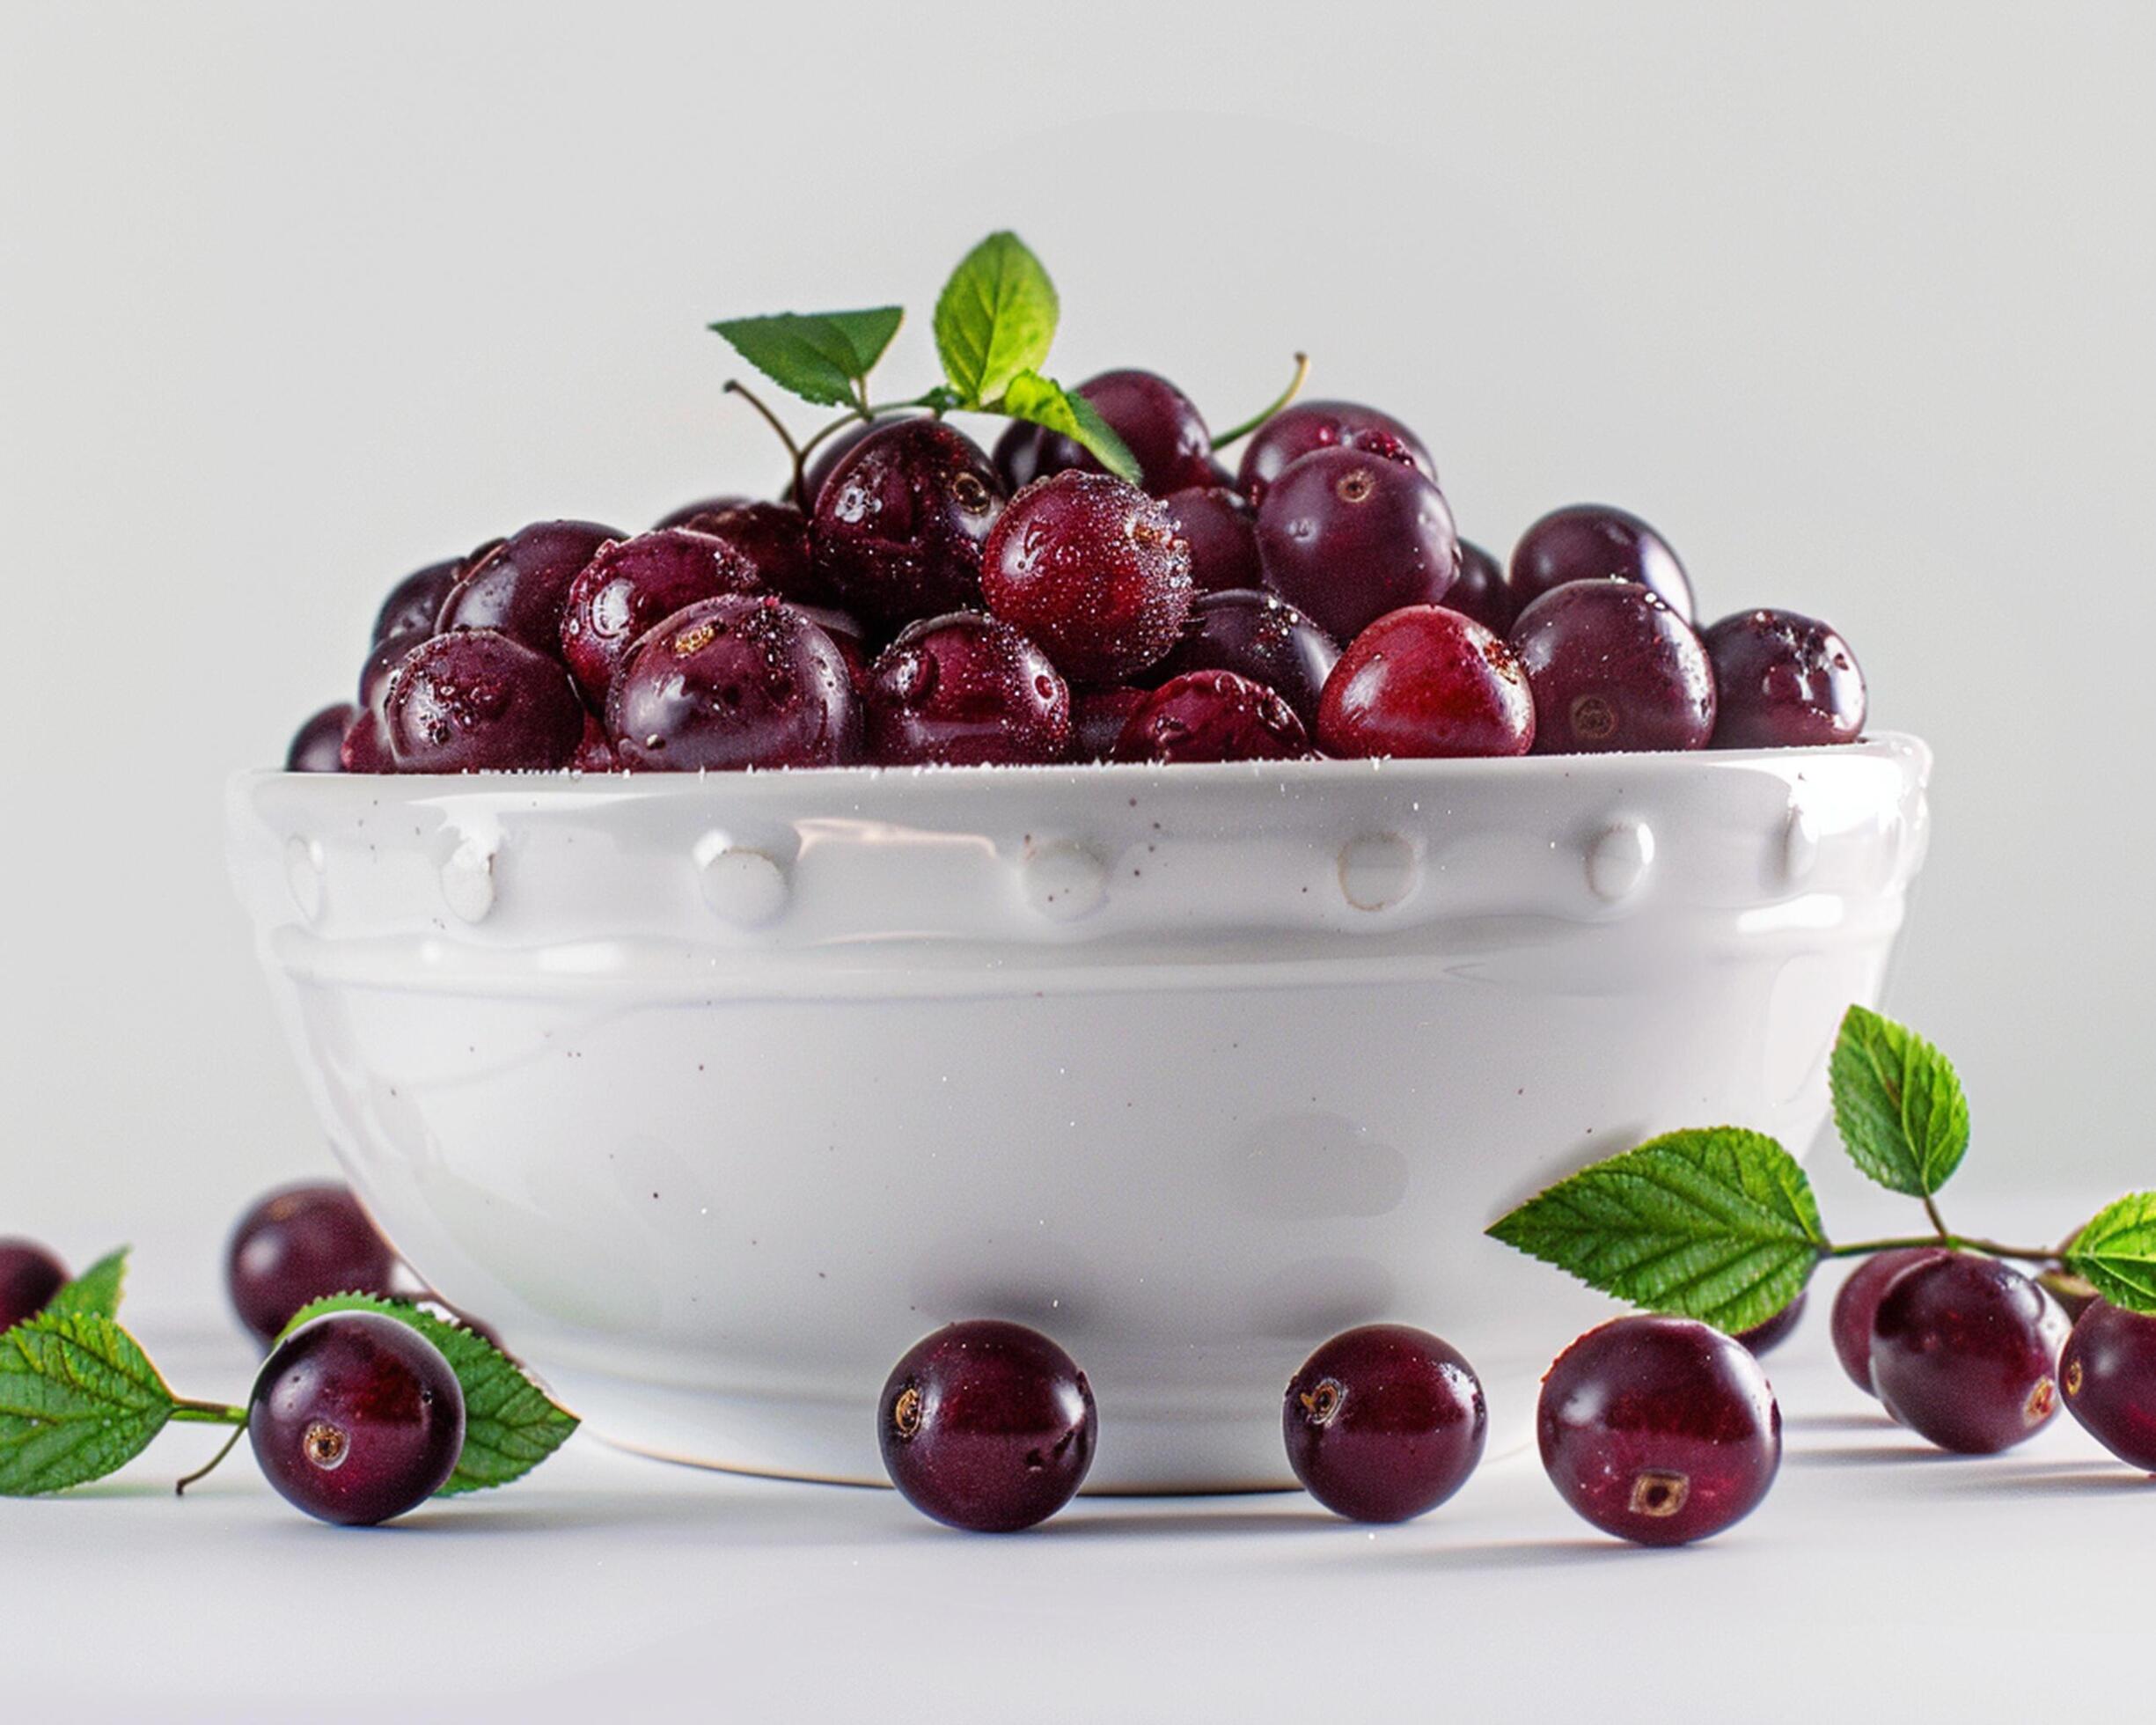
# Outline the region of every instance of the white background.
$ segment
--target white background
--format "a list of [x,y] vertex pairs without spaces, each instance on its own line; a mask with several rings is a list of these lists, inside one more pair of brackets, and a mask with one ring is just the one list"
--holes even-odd
[[220,786],[233,768],[275,762],[297,717],[348,690],[380,593],[406,570],[534,518],[572,513],[636,526],[695,494],[777,483],[776,444],[720,386],[735,365],[704,323],[726,313],[902,300],[916,312],[886,368],[894,389],[930,380],[926,313],[946,268],[989,227],[1016,225],[1048,261],[1064,294],[1063,375],[1136,363],[1170,371],[1222,422],[1271,397],[1298,347],[1315,355],[1316,392],[1374,399],[1423,429],[1465,532],[1501,551],[1546,506],[1585,497],[1627,503],[1664,527],[1690,566],[1707,614],[1774,602],[1830,618],[1869,670],[1875,718],[1937,745],[1936,842],[1890,1004],[1960,1057],[1978,1112],[1970,1225],[1989,1168],[2156,1181],[2141,1111],[2149,1006],[2150,519],[2156,471],[2156,244],[2147,87],[2156,15],[2136,6],[694,6],[67,4],[0,0],[0,499],[9,641],[0,657],[0,757],[11,789],[0,854],[0,1229],[53,1237],[75,1259],[134,1237],[142,1296],[193,1308],[213,1301],[216,1241],[249,1193],[326,1157],[271,1022],[221,864]]

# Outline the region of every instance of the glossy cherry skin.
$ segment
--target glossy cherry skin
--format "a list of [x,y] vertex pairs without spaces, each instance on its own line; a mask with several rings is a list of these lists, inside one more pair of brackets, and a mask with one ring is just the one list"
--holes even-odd
[[0,1332],[40,1312],[69,1279],[65,1266],[49,1251],[33,1242],[20,1238],[0,1238]]
[[920,618],[979,606],[982,549],[1003,507],[1004,493],[986,456],[964,436],[938,420],[912,418],[878,428],[848,452],[822,487],[813,518],[810,540],[813,570],[843,606],[872,624],[891,630]]
[[1457,576],[1460,553],[1450,510],[1437,487],[1413,466],[1355,450],[1333,448],[1306,455],[1272,482],[1258,510],[1257,531],[1267,584],[1342,642],[1348,642],[1375,619],[1404,606],[1442,603]]
[[1790,1337],[1800,1325],[1808,1301],[1808,1290],[1804,1290],[1780,1311],[1759,1325],[1736,1334],[1734,1339],[1756,1357],[1761,1357],[1778,1347]]
[[1885,1251],[1865,1258],[1843,1282],[1837,1293],[1830,1315],[1830,1334],[1837,1358],[1851,1381],[1868,1395],[1876,1395],[1871,1375],[1872,1326],[1881,1299],[1895,1278],[1912,1266],[1947,1254],[1945,1246],[1921,1246]]
[[398,770],[391,750],[385,724],[380,714],[359,708],[340,745],[340,770],[348,774],[392,774]]
[[[1157,497],[1215,481],[1210,437],[1202,417],[1190,399],[1165,378],[1144,370],[1125,369],[1104,372],[1078,385],[1078,390],[1122,439],[1139,464],[1142,488]],[[1043,477],[1067,470],[1104,473],[1097,460],[1075,442],[1059,434],[1042,433],[1032,476]]]
[[571,770],[579,773],[609,773],[620,770],[621,765],[601,718],[587,709],[583,731],[570,763]]
[[343,1312],[317,1318],[286,1339],[266,1361],[250,1398],[246,1431],[265,1477],[290,1504],[323,1521],[341,1525],[373,1525],[418,1507],[447,1483],[461,1454],[466,1429],[465,1400],[454,1372],[438,1348],[414,1327],[382,1313]]
[[1627,582],[1580,581],[1546,594],[1522,610],[1509,639],[1528,675],[1536,704],[1535,753],[1690,750],[1704,746],[1712,734],[1717,708],[1714,679],[1705,649],[1685,620],[1645,587]]
[[575,685],[562,664],[492,629],[467,628],[439,635],[416,648],[395,672],[383,710],[392,755],[400,773],[438,773],[559,769],[569,766],[583,735],[585,713]]
[[476,558],[491,552],[498,540],[480,548],[472,558],[453,558],[427,566],[407,576],[391,590],[378,611],[370,640],[378,644],[391,636],[418,631],[430,635],[447,597]]
[[226,1287],[236,1313],[248,1330],[265,1344],[274,1340],[304,1306],[338,1293],[390,1294],[398,1259],[348,1188],[334,1183],[306,1183],[282,1187],[266,1195],[240,1219],[227,1245]]
[[761,590],[793,601],[825,603],[832,596],[812,568],[809,518],[788,503],[754,501],[699,516],[688,525],[719,540],[723,547],[730,588],[741,591]]
[[1689,624],[1696,613],[1690,579],[1673,549],[1647,523],[1624,510],[1600,504],[1576,504],[1552,510],[1530,525],[1513,552],[1509,582],[1516,606],[1523,610],[1547,592],[1573,582],[1589,579],[1621,579],[1638,583],[1655,592]]
[[357,692],[357,704],[361,708],[379,715],[384,711],[392,674],[418,647],[434,637],[434,632],[424,627],[388,635],[373,643],[362,669]]
[[983,613],[969,611],[910,625],[874,662],[864,692],[869,758],[878,764],[1038,764],[1060,760],[1068,751],[1071,731],[1069,689],[1045,655],[1018,630]]
[[1645,1316],[1618,1318],[1575,1340],[1545,1375],[1538,1406],[1537,1432],[1544,1468],[1565,1500],[1589,1523],[1613,1535],[1648,1545],[1681,1545],[1711,1536],[1740,1521],[1763,1500],[1778,1472],[1782,1447],[1780,1411],[1756,1358],[1734,1340],[1691,1319]]
[[1536,707],[1527,675],[1509,645],[1481,625],[1446,606],[1413,605],[1376,620],[1351,642],[1324,688],[1317,720],[1318,744],[1326,753],[1346,757],[1446,758],[1524,755],[1536,739]]
[[562,616],[570,586],[576,576],[607,541],[628,537],[617,530],[585,521],[557,520],[534,524],[517,531],[479,560],[451,591],[437,620],[437,632],[467,628],[496,630],[536,652],[556,657],[560,655]]
[[1269,687],[1227,671],[1198,671],[1177,676],[1150,693],[1127,718],[1112,758],[1122,762],[1192,763],[1303,759],[1310,753],[1307,731],[1291,707]]
[[1467,615],[1495,634],[1507,636],[1518,613],[1503,568],[1486,550],[1465,540],[1460,540],[1461,565],[1459,576],[1443,599],[1447,607]]
[[1237,488],[1255,503],[1261,503],[1270,488],[1295,460],[1319,450],[1339,448],[1410,466],[1434,484],[1438,477],[1433,459],[1419,437],[1403,422],[1374,408],[1343,400],[1297,401],[1270,418],[1253,433],[1243,451],[1236,480]]
[[2067,1408],[2085,1428],[2116,1456],[2130,1465],[2156,1474],[2156,1317],[2128,1310],[2100,1299],[2090,1305],[2075,1324],[2060,1360],[2059,1381]]
[[1200,593],[1260,588],[1265,582],[1256,534],[1255,510],[1237,492],[1221,485],[1190,488],[1170,494],[1163,500],[1175,531],[1191,547],[1192,582]]
[[1141,490],[1111,476],[1073,470],[1038,481],[1011,501],[989,539],[981,569],[982,591],[990,611],[1035,640],[1066,678],[1100,685],[1124,680],[1161,658],[1176,642],[1190,613],[1192,597],[1189,547],[1176,533],[1164,506]]
[[711,517],[754,503],[757,499],[737,494],[720,494],[693,501],[671,512],[653,525],[653,532],[678,527],[698,529]]
[[804,469],[801,494],[790,499],[806,515],[811,515],[825,484],[852,451],[875,431],[896,422],[901,415],[884,415],[835,433],[818,446]]
[[1081,762],[1097,763],[1110,761],[1129,716],[1145,702],[1150,691],[1126,685],[1073,690],[1072,758]]
[[861,704],[844,655],[829,635],[798,610],[770,596],[724,595],[693,605],[662,623],[636,643],[614,681],[608,699],[607,726],[621,764],[633,769],[683,771],[825,767],[852,763],[861,755]]
[[1712,745],[1723,748],[1756,748],[1848,744],[1858,739],[1864,728],[1867,703],[1863,674],[1846,642],[1827,624],[1784,611],[1759,609],[1727,617],[1707,629],[1702,638],[1714,672],[1719,704]]
[[562,619],[561,651],[589,701],[602,708],[614,674],[631,646],[657,623],[699,599],[752,590],[757,583],[719,538],[691,528],[662,529],[604,546],[569,585]]
[[1008,495],[1014,495],[1043,474],[1041,464],[1042,441],[1045,435],[1042,428],[1026,422],[1014,420],[997,439],[990,457]]
[[994,1319],[953,1324],[920,1341],[900,1359],[884,1387],[877,1406],[877,1435],[883,1459],[894,1486],[919,1511],[950,1526],[985,1532],[1015,1531],[1038,1523],[1062,1508],[1079,1489],[1092,1462],[1098,1432],[1094,1399],[1085,1376],[1067,1354],[1049,1339],[1023,1325]]
[[2057,1365],[2065,1331],[2063,1317],[2032,1281],[1995,1259],[1957,1251],[1909,1267],[1890,1281],[1874,1313],[1870,1362],[1874,1388],[1893,1417],[1942,1449],[1967,1454],[1994,1454],[2025,1441],[2055,1417],[2058,1406]]
[[1166,657],[1142,674],[1142,680],[1155,684],[1191,671],[1228,670],[1269,687],[1294,708],[1308,730],[1316,726],[1320,695],[1340,655],[1333,639],[1293,606],[1267,591],[1228,590],[1198,595],[1181,635]]
[[1289,1462],[1298,1479],[1317,1501],[1343,1517],[1368,1523],[1399,1523],[1424,1514],[1454,1495],[1479,1464],[1486,1441],[1487,1411],[1480,1383],[1465,1358],[1434,1335],[1401,1325],[1372,1325],[1347,1331],[1320,1346],[1289,1382],[1283,1404],[1283,1433]]
[[355,705],[347,701],[324,708],[310,716],[296,732],[288,748],[283,768],[289,772],[330,773],[341,771],[341,747],[344,737],[361,710]]

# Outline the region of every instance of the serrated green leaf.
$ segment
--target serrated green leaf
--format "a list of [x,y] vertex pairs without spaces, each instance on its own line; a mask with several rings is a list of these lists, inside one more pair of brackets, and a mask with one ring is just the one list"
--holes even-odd
[[106,1255],[59,1289],[44,1310],[48,1312],[86,1312],[115,1318],[122,1300],[129,1249],[123,1246]]
[[1493,1237],[1637,1306],[1700,1318],[1734,1334],[1755,1326],[1785,1308],[1803,1288],[1825,1244],[1814,1194],[1801,1169],[1777,1141],[1756,1132],[1724,1127],[1670,1133],[1571,1176],[1507,1215],[1487,1230]]
[[553,1401],[517,1364],[474,1332],[405,1303],[352,1293],[310,1303],[294,1317],[285,1333],[326,1313],[354,1310],[381,1313],[412,1325],[440,1348],[458,1378],[465,1398],[466,1423],[464,1446],[453,1475],[437,1495],[449,1496],[502,1486],[528,1474],[562,1444],[579,1425],[577,1419]]
[[1907,1027],[1853,1004],[1845,1016],[1829,1062],[1835,1121],[1850,1157],[1868,1178],[1891,1191],[1926,1198],[1942,1187],[1960,1165],[1968,1147],[1970,1128],[1968,1103],[1953,1065],[1937,1048]]
[[856,311],[806,314],[788,313],[717,321],[710,326],[752,365],[792,393],[816,405],[857,406],[862,384],[889,345],[903,319],[901,307],[882,307]]
[[1135,456],[1089,400],[1053,380],[1028,371],[1014,378],[989,410],[1038,425],[1072,438],[1095,456],[1110,472],[1133,484],[1141,483],[1142,473]]
[[2078,1235],[2065,1258],[2067,1267],[2093,1285],[2100,1295],[2113,1304],[2139,1312],[2156,1312],[2156,1193],[2140,1193],[2123,1197],[2100,1212]]
[[967,407],[978,407],[1002,394],[1015,378],[1045,363],[1060,314],[1058,295],[1043,265],[1014,232],[998,231],[986,238],[959,263],[939,296],[934,316],[935,337],[947,378]]
[[108,1318],[93,1311],[47,1311],[0,1335],[0,1495],[27,1496],[54,1492],[106,1476],[138,1455],[172,1419],[176,1405],[171,1391],[137,1343]]

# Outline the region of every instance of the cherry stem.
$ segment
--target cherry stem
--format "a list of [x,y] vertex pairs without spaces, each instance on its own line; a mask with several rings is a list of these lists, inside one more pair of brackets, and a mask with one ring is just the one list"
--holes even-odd
[[1255,416],[1213,437],[1212,444],[1216,451],[1237,442],[1258,428],[1289,405],[1300,393],[1305,383],[1310,368],[1309,357],[1306,353],[1297,352],[1294,356],[1295,370],[1289,384],[1284,392]]
[[1826,1259],[1872,1255],[1881,1252],[1943,1245],[1955,1250],[1968,1250],[1995,1257],[2057,1266],[2064,1260],[2057,1249],[2017,1247],[1979,1237],[1956,1236],[1942,1231],[1934,1235],[1881,1239],[1823,1247],[1819,1256]]
[[804,450],[797,444],[785,425],[763,400],[737,379],[729,379],[724,385],[725,393],[740,395],[771,427],[786,448],[793,464],[795,492],[799,495],[803,477]]
[[246,1429],[244,1423],[235,1428],[231,1435],[212,1458],[202,1467],[178,1480],[175,1485],[175,1495],[183,1495],[187,1488],[205,1478],[224,1462],[236,1446]]
[[177,1422],[209,1423],[245,1427],[248,1417],[246,1408],[224,1404],[174,1398],[172,1417]]

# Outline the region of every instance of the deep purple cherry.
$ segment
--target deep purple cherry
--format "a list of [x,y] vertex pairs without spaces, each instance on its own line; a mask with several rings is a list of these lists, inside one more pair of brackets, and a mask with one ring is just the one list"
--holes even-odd
[[1509,641],[1527,672],[1536,704],[1535,753],[1689,750],[1704,746],[1712,733],[1717,708],[1713,674],[1704,647],[1686,621],[1648,589],[1634,583],[1586,580],[1546,593],[1522,611]]
[[2079,1423],[2124,1463],[2156,1474],[2156,1316],[2128,1310],[2099,1298],[2078,1319],[2061,1357],[2059,1379],[2067,1407]]
[[1892,1249],[1866,1257],[1841,1284],[1830,1313],[1830,1335],[1837,1358],[1851,1381],[1868,1395],[1876,1395],[1871,1375],[1872,1330],[1879,1303],[1894,1279],[1910,1267],[1947,1254],[1947,1246],[1925,1246]]
[[1439,476],[1427,448],[1412,430],[1392,416],[1360,404],[1331,400],[1294,402],[1265,422],[1246,444],[1236,481],[1237,488],[1255,503],[1261,503],[1272,483],[1296,460],[1317,450],[1338,448],[1408,465],[1435,484]]
[[1994,1454],[2025,1441],[2055,1417],[2058,1406],[2057,1363],[2066,1329],[2062,1316],[2035,1282],[1997,1259],[1955,1251],[1910,1266],[1892,1280],[1881,1298],[1874,1318],[1870,1364],[1874,1387],[1893,1417],[1943,1449],[1969,1454]]
[[1097,763],[1111,760],[1130,716],[1147,701],[1149,691],[1125,684],[1073,690],[1072,757],[1081,762]]
[[585,711],[576,686],[558,657],[542,654],[491,628],[459,628],[422,643],[404,660],[392,678],[383,710],[391,751],[400,772],[434,774],[564,768],[568,766],[583,735]]
[[851,450],[826,480],[817,500],[810,540],[813,571],[845,608],[881,628],[895,629],[913,620],[979,606],[982,548],[1004,505],[1004,492],[987,458],[969,438],[939,420],[907,419],[877,428]]
[[1190,671],[1228,670],[1270,687],[1292,707],[1309,729],[1316,726],[1320,695],[1339,657],[1339,649],[1327,634],[1288,603],[1268,592],[1251,590],[1228,590],[1198,595],[1181,634],[1165,657],[1142,672],[1142,680],[1155,685]]
[[348,1186],[332,1183],[304,1183],[280,1188],[260,1200],[239,1221],[227,1245],[226,1288],[235,1310],[246,1328],[265,1344],[274,1340],[304,1306],[341,1292],[388,1296],[399,1260]]
[[0,1238],[0,1332],[41,1311],[69,1279],[65,1266],[49,1251],[34,1242],[17,1237]]
[[603,707],[612,677],[632,645],[650,628],[693,602],[724,592],[751,591],[757,583],[729,554],[727,544],[711,534],[686,527],[656,531],[603,546],[569,585],[563,614],[561,650],[589,701]]
[[1310,753],[1307,731],[1291,707],[1271,688],[1227,671],[1197,671],[1177,676],[1150,693],[1132,712],[1116,745],[1113,759],[1124,762],[1197,763],[1303,759]]
[[1071,741],[1069,689],[1044,653],[1016,628],[982,613],[969,611],[910,625],[875,661],[864,689],[869,758],[880,764],[1035,764],[1060,760]]
[[1254,510],[1236,491],[1223,486],[1192,487],[1170,494],[1163,500],[1175,531],[1191,547],[1192,582],[1200,593],[1260,588],[1265,581],[1257,539]]
[[1808,1290],[1801,1290],[1789,1304],[1760,1324],[1736,1334],[1735,1340],[1756,1357],[1760,1357],[1778,1347],[1793,1333],[1801,1322],[1808,1299]]
[[1509,582],[1516,606],[1523,609],[1558,586],[1587,579],[1623,579],[1647,586],[1689,624],[1696,614],[1691,587],[1683,565],[1666,540],[1647,523],[1623,510],[1599,504],[1574,504],[1551,511],[1530,525],[1514,551]]
[[1490,553],[1471,542],[1460,540],[1461,565],[1459,576],[1442,601],[1449,608],[1463,613],[1500,636],[1508,635],[1518,611],[1502,567]]
[[490,553],[500,541],[491,541],[468,557],[453,558],[426,566],[404,578],[391,590],[378,611],[370,640],[378,643],[391,636],[417,631],[430,635],[450,592],[476,560]]
[[560,655],[562,615],[571,583],[606,541],[628,537],[617,530],[589,522],[566,519],[538,523],[518,530],[477,561],[448,595],[437,620],[437,630],[491,628],[535,651],[553,657]]
[[1382,1324],[1353,1328],[1321,1345],[1289,1382],[1283,1404],[1283,1432],[1290,1465],[1309,1493],[1334,1513],[1360,1522],[1398,1523],[1423,1514],[1453,1496],[1478,1466],[1486,1441],[1487,1413],[1481,1384],[1464,1357],[1439,1338],[1406,1325]]
[[[1155,373],[1134,368],[1104,372],[1078,385],[1078,390],[1120,437],[1139,464],[1142,488],[1155,496],[1215,482],[1210,438],[1204,420],[1192,402],[1174,384]],[[1041,433],[1030,477],[1038,478],[1072,469],[1096,473],[1105,472],[1096,459],[1074,440],[1056,433]],[[1014,454],[1010,465],[1014,473],[1021,470],[1024,460]]]
[[1788,612],[1761,608],[1725,618],[1706,630],[1702,638],[1714,671],[1719,706],[1712,745],[1720,748],[1754,748],[1837,745],[1854,742],[1863,731],[1867,705],[1863,674],[1846,642],[1829,625]]
[[361,711],[354,703],[341,702],[324,708],[309,717],[296,732],[288,748],[283,769],[289,772],[333,773],[341,771],[342,739]]
[[1305,455],[1272,482],[1258,510],[1257,528],[1266,584],[1344,644],[1380,616],[1405,606],[1442,603],[1458,575],[1460,553],[1451,513],[1437,487],[1412,466],[1352,449],[1332,448]]

